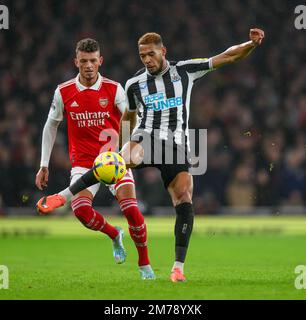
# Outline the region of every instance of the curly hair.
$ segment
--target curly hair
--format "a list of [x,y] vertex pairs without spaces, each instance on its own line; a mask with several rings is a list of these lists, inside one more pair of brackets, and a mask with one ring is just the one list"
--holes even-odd
[[95,40],[90,38],[86,38],[79,41],[76,46],[76,54],[78,51],[87,52],[93,52],[100,51],[100,47],[98,42]]

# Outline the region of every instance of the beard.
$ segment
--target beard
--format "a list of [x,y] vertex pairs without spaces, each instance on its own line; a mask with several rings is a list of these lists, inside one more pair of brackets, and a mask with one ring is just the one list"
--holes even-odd
[[163,62],[162,60],[159,66],[156,70],[157,71],[149,72],[151,75],[156,75],[160,73],[163,69]]

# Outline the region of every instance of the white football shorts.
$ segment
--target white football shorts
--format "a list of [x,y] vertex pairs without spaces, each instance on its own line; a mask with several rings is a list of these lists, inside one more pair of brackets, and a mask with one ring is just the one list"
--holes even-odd
[[[134,184],[135,183],[131,169],[127,169],[125,176],[118,182],[115,184],[110,185],[106,185],[112,194],[115,196],[118,189],[123,186],[129,184]],[[75,167],[71,169],[70,184],[70,186],[76,182],[80,177],[90,170],[90,169],[82,167]],[[91,186],[86,189],[91,192],[94,198],[100,187],[100,183]]]

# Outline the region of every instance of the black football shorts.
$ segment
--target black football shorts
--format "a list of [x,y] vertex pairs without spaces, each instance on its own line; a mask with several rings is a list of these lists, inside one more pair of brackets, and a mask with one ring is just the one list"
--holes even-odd
[[174,139],[168,140],[159,139],[158,134],[154,135],[138,128],[136,131],[134,131],[131,137],[131,141],[140,143],[144,150],[144,157],[142,163],[138,165],[135,169],[139,169],[147,167],[154,167],[160,170],[162,179],[165,187],[167,189],[172,180],[176,177],[178,173],[183,172],[189,172],[190,165],[190,161],[188,155],[187,144],[185,143],[186,139],[183,144],[175,144]]

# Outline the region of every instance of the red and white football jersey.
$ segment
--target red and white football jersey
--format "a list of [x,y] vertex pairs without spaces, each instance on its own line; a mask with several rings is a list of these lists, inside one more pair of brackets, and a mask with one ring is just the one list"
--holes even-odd
[[[75,78],[59,85],[55,91],[54,97],[48,117],[57,121],[62,121],[66,116],[68,128],[68,132],[69,154],[72,167],[80,167],[91,168],[94,160],[100,152],[102,147],[111,140],[113,142],[118,136],[121,116],[126,107],[125,96],[124,90],[120,84],[104,77],[99,74],[98,79],[94,85],[88,88],[82,85],[79,81],[79,75]],[[107,135],[109,139],[106,141]]]

